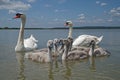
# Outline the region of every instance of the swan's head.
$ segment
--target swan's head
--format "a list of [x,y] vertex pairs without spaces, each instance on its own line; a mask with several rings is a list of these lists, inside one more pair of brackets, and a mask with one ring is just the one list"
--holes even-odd
[[26,18],[26,16],[25,15],[21,13],[17,13],[15,17],[14,18],[14,19],[19,18]]
[[60,40],[56,38],[53,40],[53,44],[57,46],[59,45],[60,41]]
[[72,26],[73,25],[72,21],[66,21],[65,24],[65,26]]
[[73,38],[69,37],[67,39],[69,42],[73,42]]
[[59,39],[55,38],[53,41],[53,44],[57,46],[63,45],[63,39]]
[[90,46],[94,48],[96,44],[97,43],[93,40],[92,39],[89,45]]
[[47,45],[48,48],[53,48],[53,40],[48,40]]
[[61,40],[63,41],[63,45],[68,45],[69,43],[70,42],[66,39]]

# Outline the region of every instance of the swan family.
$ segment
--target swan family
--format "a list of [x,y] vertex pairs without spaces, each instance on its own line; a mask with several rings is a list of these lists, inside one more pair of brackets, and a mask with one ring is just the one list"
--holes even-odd
[[30,38],[24,39],[24,29],[26,21],[26,17],[25,14],[23,14],[17,13],[15,17],[13,18],[21,18],[21,23],[18,39],[17,44],[15,48],[16,53],[17,52],[25,51],[29,51],[31,52],[26,52],[25,57],[25,58],[29,59],[33,61],[44,62],[51,62],[55,59],[54,58],[60,57],[62,61],[63,60],[77,60],[84,59],[95,56],[97,57],[102,56],[109,56],[110,54],[110,52],[105,49],[102,49],[104,48],[98,46],[98,45],[102,40],[103,36],[99,37],[90,35],[84,35],[86,34],[78,36],[79,37],[74,40],[72,36],[73,25],[72,21],[66,21],[65,25],[69,27],[69,30],[68,37],[64,39],[58,39],[56,38],[52,40],[48,40],[47,44],[47,48],[39,49],[36,48],[38,47],[37,44],[38,40],[36,40],[31,34]]

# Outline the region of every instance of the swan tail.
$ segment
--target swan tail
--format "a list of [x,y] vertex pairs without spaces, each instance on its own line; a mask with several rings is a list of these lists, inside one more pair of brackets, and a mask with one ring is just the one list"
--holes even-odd
[[36,40],[34,36],[31,34],[30,38],[35,42],[38,42],[38,40]]
[[102,41],[103,37],[104,36],[101,36],[97,39],[99,40],[95,43],[97,44]]

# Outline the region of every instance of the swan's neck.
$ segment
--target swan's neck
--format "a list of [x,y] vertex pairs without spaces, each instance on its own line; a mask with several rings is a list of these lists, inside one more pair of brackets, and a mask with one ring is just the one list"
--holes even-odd
[[62,56],[62,60],[66,60],[67,58],[68,50],[68,46],[66,44],[64,47],[64,51]]
[[90,55],[91,57],[94,56],[94,46],[91,46],[89,53],[89,57]]
[[54,50],[55,56],[57,56],[58,50],[58,49],[57,45],[54,45]]
[[70,24],[69,29],[68,37],[71,37],[72,39],[72,24],[71,26]]
[[19,34],[17,44],[15,50],[16,51],[23,51],[24,49],[24,28],[26,20],[26,18],[21,18],[21,24]]
[[22,42],[23,45],[24,43],[24,28],[26,20],[27,19],[21,19],[21,24],[19,34],[18,39],[18,43]]
[[48,57],[46,62],[52,62],[52,50],[49,46],[48,48],[48,54],[47,52]]

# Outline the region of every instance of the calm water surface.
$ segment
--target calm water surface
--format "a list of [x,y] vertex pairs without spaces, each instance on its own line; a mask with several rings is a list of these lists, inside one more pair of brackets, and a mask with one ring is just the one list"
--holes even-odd
[[[120,78],[120,29],[99,29],[101,30],[94,29],[90,29],[86,30],[82,29],[83,30],[78,29],[73,31],[73,38],[75,38],[80,35],[85,34],[89,34],[99,36],[103,35],[104,37],[101,43],[100,42],[100,46],[107,49],[111,52],[111,56],[109,57],[107,57],[95,58],[95,60],[94,64],[90,64],[89,58],[88,60],[78,61],[70,61],[66,62],[54,61],[53,64],[43,63],[32,62],[32,61],[24,59],[24,54],[26,53],[15,53],[14,49],[17,41],[18,31],[19,30],[0,30],[0,80],[119,80]],[[42,48],[46,47],[46,43],[49,39],[60,38],[66,38],[67,36],[68,30],[25,30],[25,38],[29,37],[32,33],[39,41],[38,44],[39,48]]]

